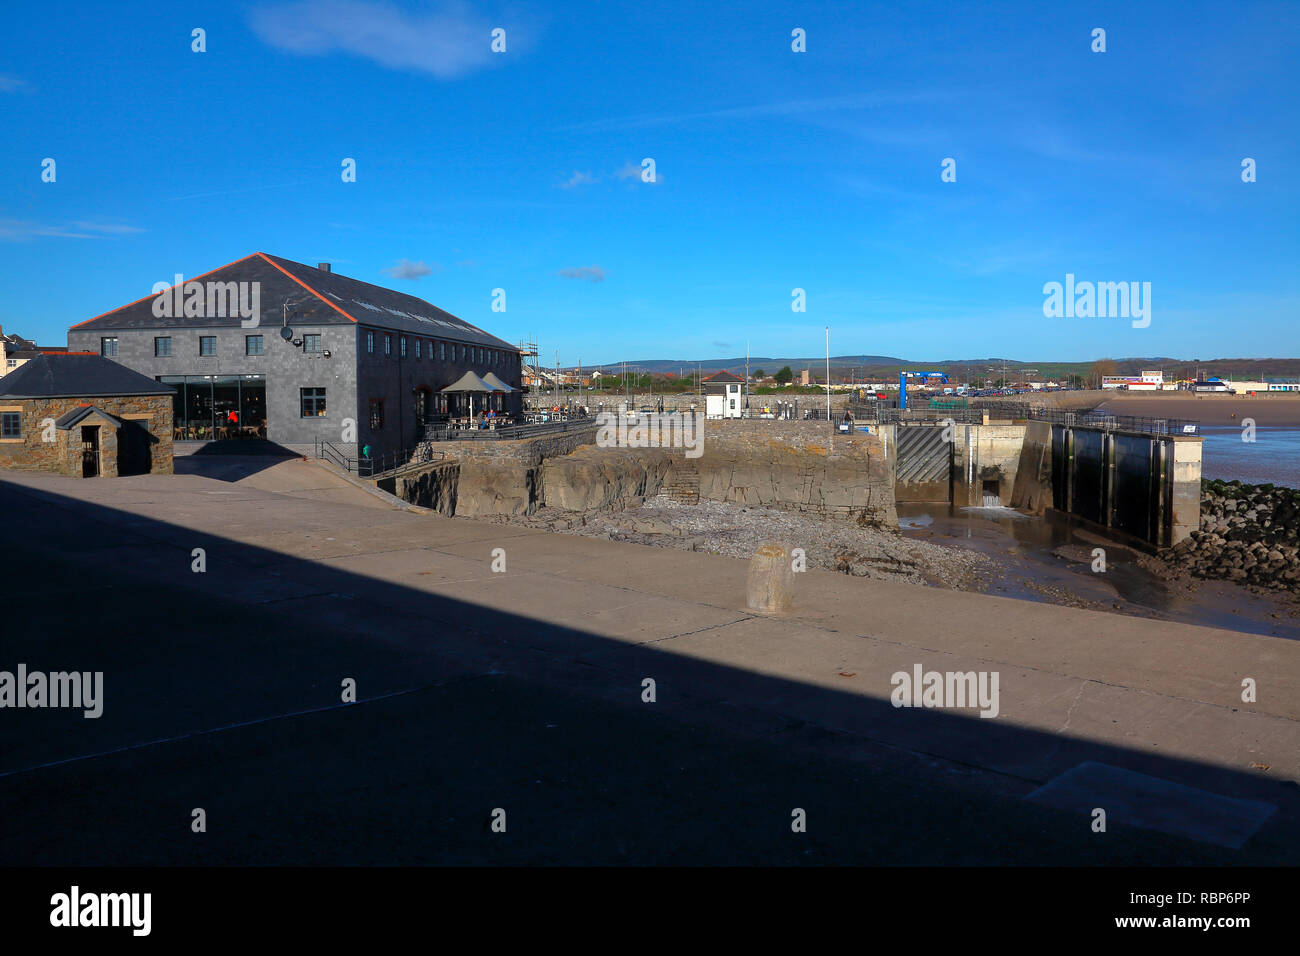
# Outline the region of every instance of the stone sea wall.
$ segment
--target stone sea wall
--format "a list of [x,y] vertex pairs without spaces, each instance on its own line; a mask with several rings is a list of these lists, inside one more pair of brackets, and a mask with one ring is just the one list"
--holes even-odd
[[892,472],[878,437],[861,434],[833,435],[827,422],[705,421],[700,457],[690,458],[683,448],[596,447],[595,434],[554,436],[529,442],[440,443],[435,447],[457,459],[395,480],[394,493],[408,501],[461,516],[527,515],[544,506],[576,512],[629,509],[662,492],[688,502],[707,500],[776,508],[846,518],[865,526],[896,527]]

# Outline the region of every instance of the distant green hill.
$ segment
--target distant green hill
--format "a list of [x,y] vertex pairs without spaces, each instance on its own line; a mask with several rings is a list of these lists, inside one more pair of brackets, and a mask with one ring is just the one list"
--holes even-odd
[[[895,380],[901,371],[944,371],[954,381],[996,379],[1005,367],[1007,377],[1023,380],[1059,379],[1072,375],[1087,377],[1095,372],[1099,362],[1023,361],[995,358],[932,360],[912,360],[880,355],[837,355],[830,358],[832,379]],[[1300,358],[1242,359],[1180,359],[1168,357],[1102,359],[1114,365],[1105,374],[1129,375],[1150,369],[1162,369],[1167,379],[1195,378],[1197,374],[1242,380],[1261,380],[1271,378],[1300,378]],[[705,360],[664,359],[628,361],[626,367],[639,373],[693,375],[697,368],[707,375],[722,370],[743,374],[746,366],[745,357]],[[795,373],[808,368],[814,376],[825,377],[826,357],[785,357],[753,356],[747,365],[751,371],[761,369],[769,375],[788,365]],[[592,367],[606,373],[618,374],[624,363],[612,363]]]

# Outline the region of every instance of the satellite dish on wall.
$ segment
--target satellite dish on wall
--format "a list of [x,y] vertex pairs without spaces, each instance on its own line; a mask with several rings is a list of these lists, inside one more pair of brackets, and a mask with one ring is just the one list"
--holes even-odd
[[293,337],[294,334],[292,329],[284,325],[281,330],[281,337],[286,341],[290,341]]

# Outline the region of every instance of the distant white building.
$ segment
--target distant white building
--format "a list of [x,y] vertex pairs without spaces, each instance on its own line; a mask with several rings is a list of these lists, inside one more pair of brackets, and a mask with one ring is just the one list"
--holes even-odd
[[1266,392],[1271,390],[1270,383],[1262,381],[1240,381],[1228,380],[1226,383],[1230,391],[1238,395],[1256,392]]
[[706,415],[711,418],[740,418],[744,415],[742,386],[745,380],[725,370],[703,379],[702,384],[706,392]]
[[1164,388],[1163,371],[1144,371],[1138,376],[1102,376],[1102,389],[1108,389],[1112,388],[1134,391],[1157,391]]

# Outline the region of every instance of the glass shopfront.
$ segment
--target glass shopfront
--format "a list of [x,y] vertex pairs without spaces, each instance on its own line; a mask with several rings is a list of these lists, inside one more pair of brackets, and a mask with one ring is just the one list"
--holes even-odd
[[157,380],[176,389],[173,403],[175,440],[203,440],[253,438],[266,438],[266,383],[264,374],[214,375],[159,376]]

